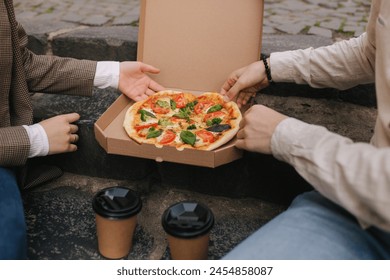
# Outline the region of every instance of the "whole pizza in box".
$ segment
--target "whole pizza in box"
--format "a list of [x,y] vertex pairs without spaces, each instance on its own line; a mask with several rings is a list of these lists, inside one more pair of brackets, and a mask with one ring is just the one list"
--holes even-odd
[[232,101],[227,103],[219,93],[211,92],[206,92],[197,96],[191,93],[168,90],[156,93],[145,100],[134,103],[127,111],[125,117],[123,125],[129,137],[139,143],[144,143],[153,144],[157,147],[162,147],[165,145],[176,147],[179,151],[185,148],[204,150],[213,150],[225,144],[235,136],[239,129],[239,124],[242,118],[241,113],[236,103]]

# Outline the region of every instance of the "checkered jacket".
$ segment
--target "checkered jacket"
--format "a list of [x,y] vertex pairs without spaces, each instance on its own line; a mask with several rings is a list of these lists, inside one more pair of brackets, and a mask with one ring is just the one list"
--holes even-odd
[[28,135],[22,125],[30,125],[33,121],[33,111],[29,93],[38,92],[88,96],[92,94],[93,82],[96,69],[96,62],[91,61],[34,54],[27,49],[28,38],[23,28],[16,22],[12,0],[0,0],[0,166],[7,167],[25,165],[30,147]]

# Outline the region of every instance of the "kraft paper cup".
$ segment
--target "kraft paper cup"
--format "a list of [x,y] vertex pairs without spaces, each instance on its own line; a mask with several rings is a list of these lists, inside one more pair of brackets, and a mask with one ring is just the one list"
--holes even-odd
[[110,259],[120,259],[126,257],[130,252],[132,248],[133,235],[137,224],[137,214],[141,211],[142,203],[136,192],[126,187],[117,186],[104,189],[98,192],[94,197],[92,205],[94,211],[95,211],[98,246],[99,253],[104,257]]
[[175,260],[201,260],[208,259],[208,255],[209,237],[210,231],[214,224],[214,216],[211,210],[206,206],[197,202],[185,201],[174,204],[167,209],[166,209],[162,217],[162,225],[167,235],[171,258]]

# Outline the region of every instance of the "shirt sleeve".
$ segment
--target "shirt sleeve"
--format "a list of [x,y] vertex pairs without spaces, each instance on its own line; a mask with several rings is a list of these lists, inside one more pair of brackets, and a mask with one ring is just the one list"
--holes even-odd
[[30,148],[29,152],[28,157],[29,158],[40,156],[46,156],[49,152],[49,143],[47,135],[45,131],[41,125],[39,124],[33,124],[35,125],[26,126],[28,125],[23,125],[23,126],[26,130],[27,131],[30,142]]
[[390,148],[378,148],[366,143],[355,143],[350,139],[331,132],[321,126],[308,124],[293,118],[288,118],[278,125],[271,139],[271,148],[275,157],[292,165],[302,177],[308,181],[313,187],[325,196],[346,209],[358,218],[362,225],[374,225],[386,230],[390,230],[390,179]]
[[102,89],[104,88],[111,87],[116,89],[118,88],[120,71],[120,67],[119,62],[111,61],[101,61],[97,63],[96,71],[93,84],[97,87]]
[[313,87],[320,88],[328,87],[343,90],[361,84],[374,83],[375,47],[371,44],[367,33],[363,33],[360,37],[348,40],[344,40],[328,46],[317,48],[310,48],[291,51],[272,53],[270,57],[270,65],[274,82],[289,82],[301,84],[308,84]]

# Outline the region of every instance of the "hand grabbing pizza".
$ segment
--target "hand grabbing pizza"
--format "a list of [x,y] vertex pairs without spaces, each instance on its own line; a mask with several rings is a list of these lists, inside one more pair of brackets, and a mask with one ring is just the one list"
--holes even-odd
[[264,65],[262,61],[258,61],[239,69],[231,73],[228,78],[224,83],[221,90],[221,94],[227,96],[231,100],[235,100],[239,107],[246,105],[249,100],[255,95],[257,91],[270,85],[269,84],[265,71]]

